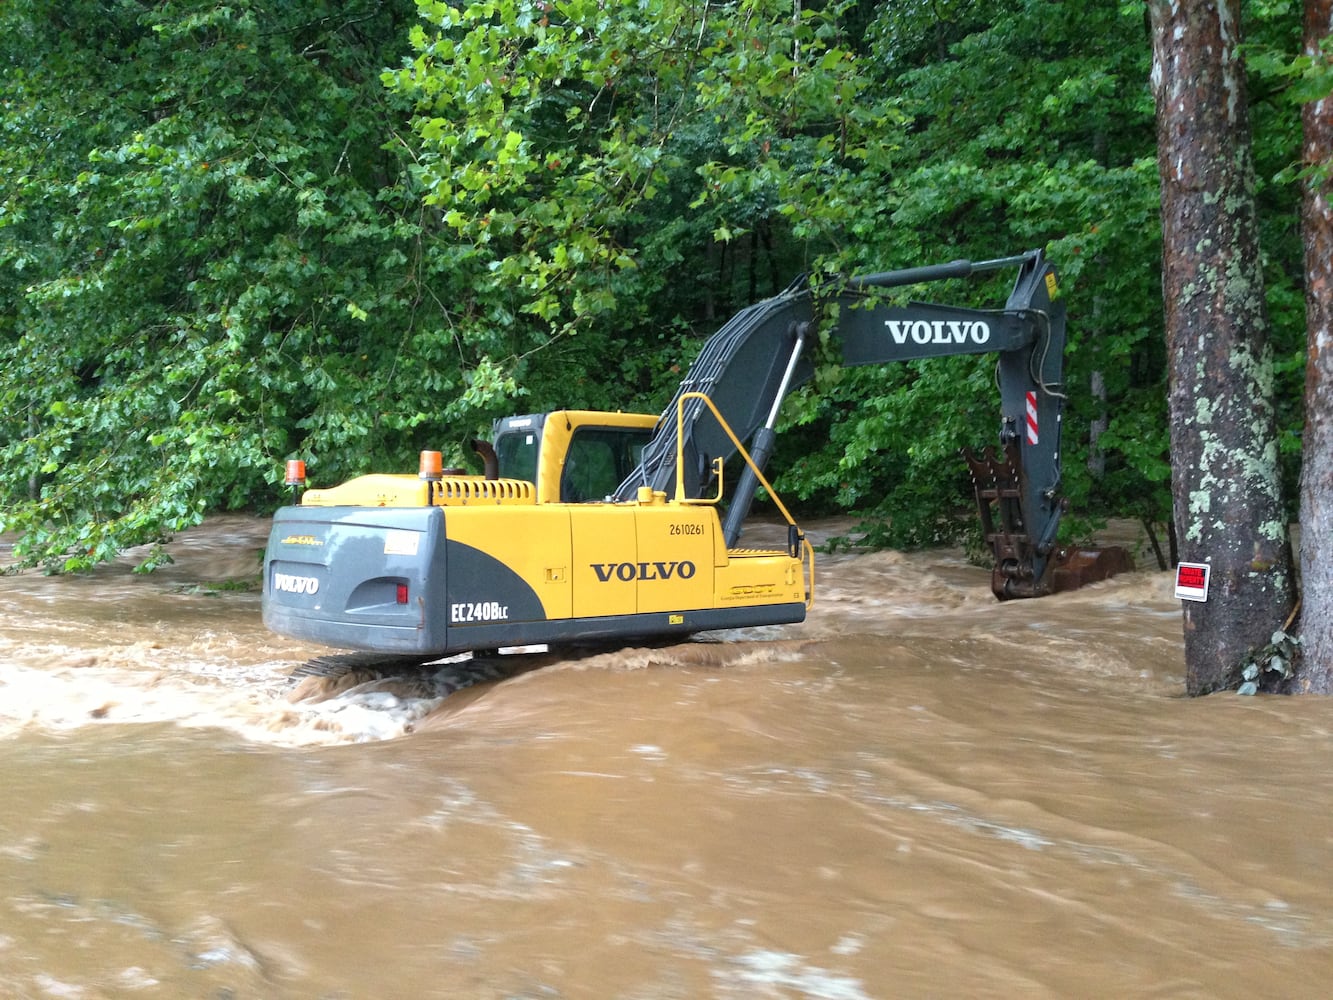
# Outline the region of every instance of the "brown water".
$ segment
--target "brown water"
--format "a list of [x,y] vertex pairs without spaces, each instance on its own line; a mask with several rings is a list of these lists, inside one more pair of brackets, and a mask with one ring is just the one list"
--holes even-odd
[[817,607],[805,625],[729,634],[724,641],[583,657],[505,660],[507,677],[454,692],[462,667],[332,689],[317,680],[293,685],[285,674],[316,650],[265,633],[256,594],[209,588],[208,582],[255,574],[263,523],[225,517],[177,542],[178,565],[143,579],[118,566],[84,578],[0,577],[0,996],[19,998],[575,998],[1190,997],[1325,996],[1333,969],[1333,707],[1326,699],[1183,698],[1179,608],[1167,573],[1134,573],[1074,594],[1001,605],[989,596],[988,575],[953,552],[823,557]]

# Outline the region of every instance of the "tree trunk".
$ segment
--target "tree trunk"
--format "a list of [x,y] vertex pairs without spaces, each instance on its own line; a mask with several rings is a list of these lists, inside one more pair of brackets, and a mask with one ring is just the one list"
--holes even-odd
[[[1311,172],[1306,181],[1302,211],[1305,258],[1308,345],[1305,393],[1306,419],[1303,442],[1300,521],[1303,594],[1300,631],[1302,650],[1292,687],[1295,691],[1333,694],[1333,328],[1333,210],[1328,199],[1333,165],[1333,96],[1303,106],[1304,165]],[[1304,54],[1320,62],[1320,42],[1333,32],[1333,0],[1306,0],[1304,27]]]
[[1090,422],[1089,433],[1087,468],[1093,481],[1100,481],[1105,475],[1105,454],[1100,446],[1099,439],[1109,426],[1109,418],[1107,410],[1107,391],[1103,373],[1099,370],[1093,370],[1090,377],[1090,395],[1096,408],[1096,414]]
[[1238,685],[1249,653],[1267,645],[1293,605],[1293,568],[1278,466],[1276,429],[1271,397],[1273,377],[1254,198],[1254,172],[1243,62],[1239,56],[1241,0],[1149,0],[1154,52],[1152,83],[1156,103],[1163,232],[1163,283],[1168,360],[1173,505],[1182,561],[1211,563],[1207,602],[1182,602],[1187,692],[1193,696]]

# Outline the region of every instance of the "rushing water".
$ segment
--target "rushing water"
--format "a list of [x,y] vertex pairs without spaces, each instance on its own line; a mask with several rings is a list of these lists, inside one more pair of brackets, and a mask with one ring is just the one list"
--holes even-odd
[[1072,594],[1000,605],[989,595],[988,576],[954,551],[822,557],[817,605],[806,624],[710,637],[716,641],[564,659],[533,655],[502,660],[497,678],[457,690],[466,664],[395,677],[289,681],[290,669],[320,651],[265,632],[257,594],[216,585],[256,574],[263,523],[224,517],[176,542],[177,565],[143,579],[117,566],[81,578],[0,577],[0,996],[18,998],[579,998],[1190,997],[1325,996],[1333,969],[1333,747],[1328,700],[1182,696],[1180,613],[1168,573],[1138,572]]

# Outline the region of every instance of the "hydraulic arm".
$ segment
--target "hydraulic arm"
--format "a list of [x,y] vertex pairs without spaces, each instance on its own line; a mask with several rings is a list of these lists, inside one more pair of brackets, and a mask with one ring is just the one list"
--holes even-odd
[[[616,496],[627,499],[639,485],[666,491],[675,480],[676,453],[683,455],[685,488],[695,497],[707,490],[714,457],[728,457],[734,450],[716,419],[702,406],[685,401],[684,441],[677,442],[676,410],[683,394],[700,393],[710,397],[761,468],[771,453],[782,399],[814,374],[808,346],[817,312],[836,315],[826,333],[847,367],[962,354],[996,353],[1001,408],[999,451],[965,452],[975,485],[984,533],[997,561],[992,588],[999,597],[1039,596],[1056,588],[1057,531],[1064,504],[1059,494],[1065,312],[1055,270],[1038,249],[1020,255],[976,263],[965,260],[854,277],[837,288],[816,290],[803,280],[738,314],[705,345],[666,412],[639,465],[621,485]],[[902,306],[884,304],[877,290],[1010,269],[1018,270],[1013,287],[1003,307],[987,310],[913,302]],[[748,467],[736,486],[723,528],[729,546],[736,544],[758,482]],[[836,310],[815,309],[824,304],[836,305]]]

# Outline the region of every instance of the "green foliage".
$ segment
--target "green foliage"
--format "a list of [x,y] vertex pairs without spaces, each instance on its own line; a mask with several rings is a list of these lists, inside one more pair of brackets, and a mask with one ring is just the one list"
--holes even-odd
[[[6,195],[0,211],[0,286],[6,320],[0,331],[0,397],[4,398],[3,527],[23,533],[14,555],[53,570],[80,570],[133,545],[160,541],[214,509],[266,501],[283,457],[300,454],[328,478],[409,452],[416,427],[434,415],[436,393],[450,399],[468,376],[441,331],[447,311],[435,307],[440,264],[427,257],[419,195],[407,181],[406,151],[383,126],[403,113],[379,83],[380,68],[397,46],[394,12],[380,5],[345,12],[338,3],[291,6],[270,14],[239,0],[224,4],[187,2],[148,8],[133,3],[8,4],[3,10],[7,144],[0,163]],[[481,378],[456,407],[466,417],[502,389]]]
[[[979,356],[911,362],[890,374],[884,369],[856,368],[816,390],[805,389],[816,426],[828,428],[824,444],[792,459],[782,478],[795,482],[795,495],[806,502],[830,495],[832,508],[877,513],[882,520],[863,526],[871,544],[913,547],[955,541],[963,527],[958,518],[960,509],[971,503],[968,475],[958,451],[965,442],[990,441],[998,423],[993,360]],[[971,406],[969,400],[985,401]]]
[[[1159,267],[1160,249],[1152,103],[1147,87],[1150,52],[1141,16],[1105,5],[1016,2],[881,5],[864,44],[888,54],[875,87],[896,93],[913,126],[902,133],[888,168],[862,181],[871,195],[862,197],[856,256],[861,267],[874,270],[963,257],[981,259],[1044,246],[1059,267],[1069,312],[1063,489],[1080,509],[1121,511],[1128,497],[1150,509],[1154,520],[1170,517]],[[778,481],[805,496],[828,495],[876,513],[887,525],[878,533],[895,544],[928,542],[962,532],[972,522],[952,516],[973,503],[956,449],[994,442],[999,413],[988,366],[948,361],[855,375],[808,424],[806,456]],[[1110,473],[1094,483],[1086,469],[1088,427],[1105,415],[1111,430],[1100,441]],[[973,302],[970,288],[930,288],[927,296],[960,304],[995,305],[1003,290]],[[1094,400],[1089,390],[1096,371],[1107,388],[1105,402]]]
[[1284,683],[1291,679],[1295,670],[1294,665],[1301,655],[1300,638],[1289,634],[1282,628],[1273,633],[1269,645],[1251,652],[1241,674],[1241,681],[1236,693],[1243,696],[1252,696],[1263,690],[1267,692],[1278,692],[1282,690]]
[[[80,570],[129,546],[155,544],[214,509],[274,504],[281,460],[301,456],[321,483],[373,468],[411,468],[418,448],[440,447],[462,464],[465,441],[502,413],[566,406],[659,410],[703,341],[737,309],[784,287],[799,272],[830,276],[1045,248],[1059,266],[1070,317],[1063,487],[1079,510],[1167,519],[1169,503],[1153,110],[1148,88],[1150,49],[1140,5],[1008,0],[721,4],[666,0],[417,0],[256,6],[252,1],[6,0],[0,21],[0,529],[19,532],[18,558],[56,570]],[[989,359],[953,359],[843,372],[821,357],[820,377],[787,406],[775,485],[812,509],[869,511],[893,544],[927,544],[952,537],[972,501],[958,448],[993,442],[999,418]],[[1296,469],[1303,306],[1298,276],[1295,98],[1323,85],[1325,62],[1294,58],[1298,5],[1273,0],[1250,6],[1260,192],[1287,453]],[[956,304],[995,305],[1007,290],[989,282],[932,287],[928,296]],[[1104,416],[1101,475],[1088,472],[1089,428]]]
[[[628,346],[617,331],[671,326],[683,331],[720,322],[736,306],[785,286],[813,248],[828,252],[857,205],[829,195],[887,144],[894,116],[888,102],[862,97],[864,78],[855,54],[841,45],[838,4],[792,17],[790,6],[755,3],[720,7],[671,0],[598,3],[575,1],[531,6],[500,3],[421,4],[430,27],[412,31],[414,58],[385,81],[416,103],[421,150],[417,170],[427,196],[466,251],[477,316],[503,316],[495,349],[520,360],[578,333],[599,356]],[[709,258],[747,285],[742,296],[719,283]],[[737,274],[733,245],[749,238],[750,267]],[[686,275],[695,280],[672,289],[669,279]],[[765,250],[770,260],[765,276],[757,272]]]

